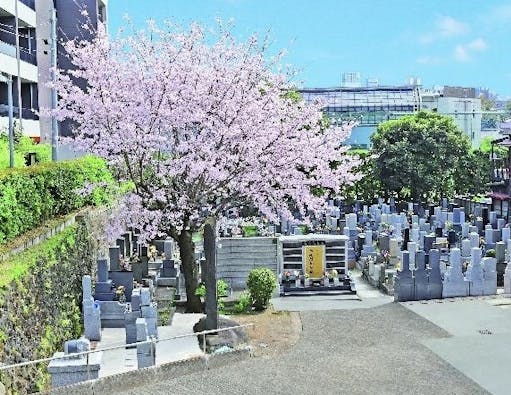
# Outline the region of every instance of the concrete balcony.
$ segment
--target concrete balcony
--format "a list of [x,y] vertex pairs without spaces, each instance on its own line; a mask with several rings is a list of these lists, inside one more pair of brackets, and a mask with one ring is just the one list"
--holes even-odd
[[[0,72],[15,76],[18,76],[16,53],[16,47],[0,40]],[[36,58],[35,54],[29,54],[21,50],[20,57],[21,60],[20,65],[20,77],[24,80],[32,82],[38,82],[38,72],[36,64]]]
[[[24,0],[22,1],[18,1],[18,19],[24,23],[21,24],[36,28],[36,22],[35,1],[31,0]],[[15,1],[11,0],[0,0],[0,12],[5,13],[12,15],[15,15]]]

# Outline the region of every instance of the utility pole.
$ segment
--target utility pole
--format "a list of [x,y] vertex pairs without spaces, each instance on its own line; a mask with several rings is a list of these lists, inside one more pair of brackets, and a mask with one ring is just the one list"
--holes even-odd
[[19,125],[21,131],[22,129],[22,101],[21,82],[20,59],[19,29],[18,8],[18,2],[19,1],[15,0],[15,23],[16,35],[15,35],[17,66],[17,75],[18,111]]
[[14,166],[14,128],[13,117],[14,119],[13,110],[13,106],[12,83],[12,75],[5,75],[2,73],[0,73],[0,82],[7,84],[8,92],[7,91],[8,103],[8,127],[9,149],[9,164],[12,169]]
[[[51,68],[52,89],[51,96],[51,107],[53,111],[57,109],[57,93],[55,85],[57,78],[57,49],[56,16],[56,10],[54,6],[50,11],[50,23],[51,29],[50,36],[51,56],[50,54]],[[58,133],[58,125],[57,120],[55,114],[52,114],[51,138],[52,156],[52,161],[57,161]]]

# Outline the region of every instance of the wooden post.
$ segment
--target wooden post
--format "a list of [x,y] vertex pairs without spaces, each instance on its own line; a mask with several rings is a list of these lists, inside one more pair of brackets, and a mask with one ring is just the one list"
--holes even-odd
[[206,272],[203,281],[206,287],[205,307],[206,313],[206,330],[218,329],[217,293],[216,280],[216,225],[214,219],[209,219],[204,228],[204,249],[206,261]]

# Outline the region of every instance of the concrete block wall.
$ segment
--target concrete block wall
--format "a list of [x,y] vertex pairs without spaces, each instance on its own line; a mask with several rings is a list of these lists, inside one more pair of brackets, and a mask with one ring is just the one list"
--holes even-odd
[[262,267],[270,268],[277,275],[277,237],[251,237],[249,238],[221,238],[217,243],[217,278],[226,280],[234,290],[246,289],[246,281],[249,273],[252,269]]

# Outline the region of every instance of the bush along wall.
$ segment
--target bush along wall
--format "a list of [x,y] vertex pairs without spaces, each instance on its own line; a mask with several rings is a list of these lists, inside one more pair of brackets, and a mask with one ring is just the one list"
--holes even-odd
[[[94,157],[86,157],[75,160],[42,164],[24,168],[4,169],[0,170],[0,244],[12,239],[50,219],[56,216],[65,215],[75,210],[88,205],[100,205],[106,202],[111,194],[107,185],[113,185],[113,178],[104,161]],[[83,194],[79,191],[87,189],[89,185],[96,185],[88,195]]]
[[[77,217],[77,223],[42,243],[0,264],[0,362],[10,364],[52,356],[54,352],[63,350],[63,343],[67,340],[79,337],[83,331],[80,309],[81,303],[81,280],[83,275],[92,274],[98,248],[97,239],[91,231],[91,218],[87,217]],[[30,393],[47,389],[49,384],[46,362],[41,364],[13,369],[0,373],[0,379],[8,393]]]

